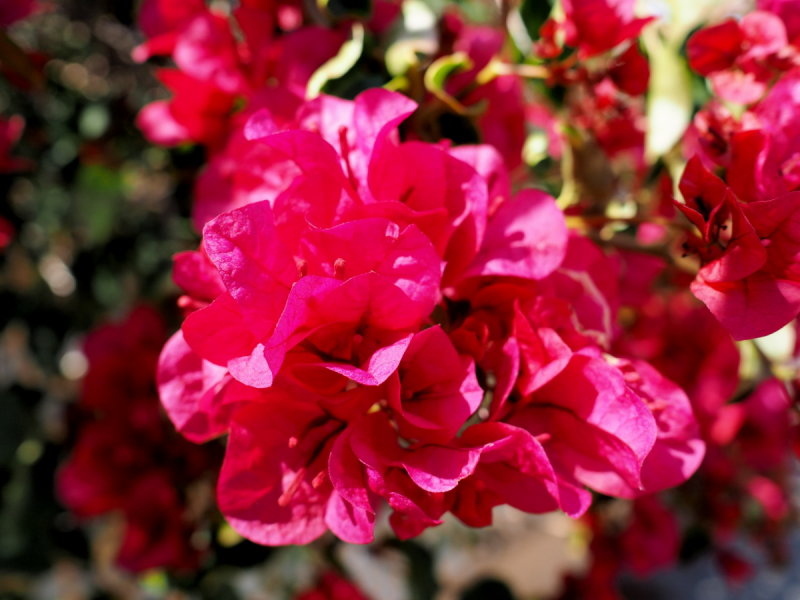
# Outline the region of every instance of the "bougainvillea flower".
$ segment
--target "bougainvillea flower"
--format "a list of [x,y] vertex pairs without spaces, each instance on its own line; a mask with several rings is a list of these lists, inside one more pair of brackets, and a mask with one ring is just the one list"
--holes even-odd
[[[684,391],[674,383],[668,380],[651,366],[643,361],[633,361],[623,360],[617,365],[623,374],[627,384],[644,402],[654,417],[658,430],[657,438],[652,449],[648,454],[642,465],[642,488],[649,493],[660,491],[679,484],[684,481],[697,470],[704,457],[705,447],[689,400]],[[640,495],[640,490],[630,490],[630,495]],[[617,495],[623,496],[627,494],[622,490],[618,490]]]
[[644,115],[644,105],[640,97],[634,100],[620,101],[622,94],[611,77],[607,76],[592,85],[591,91],[580,98],[572,107],[571,121],[590,132],[605,154],[611,159],[621,155],[631,157],[639,167],[644,165],[645,122]]
[[[617,282],[620,267],[617,260],[607,255],[591,241],[573,232],[568,237],[563,261],[544,283],[551,287],[550,294],[561,305],[567,304],[571,310],[564,311],[573,331],[568,331],[568,327],[558,326],[555,320],[550,323],[575,348],[586,345],[586,342],[578,342],[578,338],[584,338],[603,348],[608,348],[618,332],[614,317],[617,313],[620,303],[620,293]],[[551,307],[555,307],[556,301],[551,299]]]
[[432,327],[416,334],[412,339],[395,373],[387,382],[388,405],[392,408],[398,430],[404,438],[446,442],[453,438],[472,414],[480,407],[484,394],[475,376],[474,363],[459,355],[446,334],[438,327]]
[[[357,361],[356,370],[321,359],[316,362],[340,373],[381,382],[395,369],[410,336],[404,333],[428,316],[437,300],[442,264],[428,239],[413,226],[401,228],[385,219],[363,219],[339,225],[327,230],[311,230],[297,244],[294,256],[281,240],[268,202],[250,205],[220,216],[205,227],[204,248],[228,290],[211,304],[190,315],[183,328],[188,344],[209,360],[228,366],[235,378],[250,386],[269,387],[287,352],[304,340],[327,356]],[[344,334],[343,326],[352,327],[362,341],[345,349],[334,337]],[[362,246],[353,243],[357,238]]]
[[641,96],[647,91],[650,77],[650,68],[647,60],[636,43],[631,43],[628,49],[619,56],[609,70],[609,76],[619,89],[632,96]]
[[747,105],[758,101],[767,90],[775,68],[785,69],[780,54],[785,50],[788,40],[784,24],[778,16],[766,11],[753,11],[744,16],[741,21],[730,19],[720,24],[702,29],[691,36],[687,43],[687,52],[690,66],[698,73],[708,77],[716,94],[721,98],[730,102]]
[[657,495],[653,494],[634,499],[631,522],[621,536],[620,540],[625,563],[638,575],[645,575],[674,564],[679,555],[681,539],[678,520],[673,510],[662,503]]
[[585,58],[611,50],[623,42],[637,37],[645,25],[652,21],[654,17],[634,18],[634,0],[566,0],[563,4],[565,20],[564,26],[567,38],[567,45],[578,48],[581,57]]
[[512,200],[501,206],[490,221],[479,253],[464,277],[475,276],[504,275],[532,279],[543,279],[561,265],[566,251],[567,231],[563,216],[552,197],[538,190],[523,190]]
[[700,75],[707,75],[711,73],[728,69],[732,67],[742,50],[743,36],[741,28],[735,19],[728,19],[722,23],[699,30],[690,38],[687,44],[687,54],[690,66]]
[[759,104],[751,111],[756,120],[752,127],[758,131],[750,134],[752,151],[756,152],[757,156],[741,166],[744,173],[753,173],[755,192],[754,199],[767,200],[788,192],[794,191],[800,188],[800,144],[796,141],[800,131],[795,115],[800,105],[797,94],[800,89],[800,71],[793,70],[783,76],[772,88]]
[[[342,539],[359,543],[371,541],[375,517],[375,499],[381,495],[407,522],[426,512],[426,494],[447,491],[473,471],[479,451],[420,443],[404,449],[397,443],[390,424],[381,412],[364,413],[375,397],[351,391],[342,394],[352,397],[347,413],[334,417],[309,401],[314,395],[304,394],[305,402],[298,402],[298,391],[275,387],[264,392],[261,400],[237,411],[233,418],[229,443],[218,489],[220,507],[237,530],[250,539],[267,544],[305,543],[316,538],[329,528]],[[422,518],[428,527],[433,517]]]
[[227,134],[227,118],[233,107],[235,96],[205,81],[196,79],[176,69],[163,69],[158,72],[159,78],[174,95],[170,100],[160,100],[149,104],[142,109],[137,117],[137,125],[152,142],[163,145],[170,146],[186,142],[202,143],[213,147],[221,143]]
[[[415,108],[414,103],[398,94],[375,88],[360,94],[353,102],[321,97],[300,110],[298,117],[304,127],[311,127],[318,135],[305,131],[275,132],[269,113],[257,112],[249,121],[245,133],[249,139],[259,140],[282,154],[282,158],[292,161],[301,173],[284,192],[273,201],[276,211],[286,213],[302,223],[308,218],[316,225],[326,227],[344,218],[383,217],[401,224],[414,224],[429,237],[446,262],[445,281],[455,280],[477,252],[483,237],[488,200],[486,185],[474,168],[452,155],[444,148],[419,142],[398,143],[396,126]],[[313,194],[318,198],[311,206],[305,198]]]
[[703,265],[691,287],[693,292],[729,330],[736,339],[746,339],[766,335],[775,331],[795,317],[800,311],[800,284],[795,273],[794,258],[797,253],[798,239],[796,233],[795,216],[798,205],[795,192],[770,200],[742,204],[725,184],[704,168],[696,158],[689,162],[680,186],[687,204],[678,206],[702,233],[702,239],[692,243],[692,249],[697,252]]
[[627,330],[627,335],[618,339],[614,350],[619,354],[638,357],[647,361],[668,378],[681,386],[689,398],[705,439],[710,441],[715,422],[724,417],[723,405],[732,397],[739,384],[739,352],[729,333],[711,314],[707,309],[685,291],[666,298],[655,292],[648,301],[642,304],[635,324]]
[[193,222],[197,230],[201,231],[206,223],[220,214],[251,203],[273,199],[290,186],[294,178],[298,176],[299,170],[291,161],[287,161],[280,151],[267,145],[248,140],[245,136],[245,125],[254,114],[264,110],[269,116],[270,128],[275,131],[290,129],[295,124],[297,111],[303,100],[295,94],[283,88],[276,88],[251,96],[248,107],[232,119],[230,132],[223,148],[214,154],[197,180],[192,211]]
[[[201,553],[187,541],[199,524],[186,518],[187,500],[180,490],[204,478],[206,470],[217,466],[213,450],[185,443],[164,420],[155,393],[153,381],[158,350],[165,337],[165,326],[159,315],[148,307],[138,307],[122,323],[100,326],[87,337],[84,348],[90,366],[83,383],[79,408],[84,420],[71,455],[59,471],[56,486],[61,501],[80,518],[94,517],[118,510],[124,519],[124,530],[116,560],[123,567],[136,572],[153,568],[190,569],[197,566]],[[192,424],[183,431],[190,434],[195,431]]]
[[185,75],[207,83],[223,92],[234,94],[247,92],[247,80],[242,68],[236,40],[230,28],[228,17],[204,11],[195,16],[185,25],[177,39],[172,54],[175,64]]
[[278,4],[243,3],[228,16],[207,8],[204,2],[176,3],[169,0],[151,0],[144,3],[140,24],[150,39],[134,50],[134,59],[143,60],[153,55],[171,54],[178,68],[161,70],[159,75],[173,94],[173,98],[150,103],[140,113],[136,122],[152,142],[165,145],[193,142],[206,145],[217,151],[230,133],[231,121],[237,110],[255,100],[257,105],[266,88],[271,88],[279,96],[290,95],[301,99],[311,74],[337,51],[344,39],[340,32],[316,27],[306,27],[275,38],[265,34],[273,29],[280,8]]
[[560,507],[573,516],[585,511],[591,501],[591,496],[587,491],[558,480],[545,450],[537,437],[523,428],[499,422],[487,422],[474,425],[464,432],[462,443],[482,448],[481,457],[473,475],[464,481],[452,495],[452,512],[470,526],[486,526],[492,523],[492,510],[496,505],[508,504],[520,510],[535,513],[548,512]]
[[182,26],[189,22],[192,18],[207,11],[204,0],[191,0],[184,2],[176,2],[172,0],[144,0],[141,4],[138,15],[138,23],[141,30],[149,39],[134,49],[133,56],[135,60],[142,62],[155,55],[163,55],[170,54],[173,50]]
[[226,453],[218,484],[217,498],[219,506],[233,527],[249,539],[260,543],[274,545],[308,543],[328,529],[325,522],[325,505],[331,493],[327,472],[327,460],[335,435],[343,424],[325,418],[325,413],[312,404],[294,402],[284,393],[271,390],[261,403],[254,403],[238,410],[231,428]]
[[621,373],[600,359],[576,353],[566,367],[556,376],[533,393],[524,406],[516,410],[508,421],[529,431],[534,435],[546,434],[543,445],[559,478],[574,485],[579,482],[601,492],[613,495],[626,487],[640,492],[643,488],[641,466],[657,439],[657,425],[652,413],[638,395],[627,386]]
[[175,472],[157,470],[152,469],[135,480],[121,502],[122,509],[125,516],[125,529],[116,560],[120,566],[132,572],[141,573],[152,569],[165,568],[186,572],[198,568],[198,551],[188,541],[196,529],[196,524],[187,518],[187,501],[181,497],[175,486]]
[[[220,401],[220,397],[227,386],[234,386],[225,368],[202,359],[191,350],[184,340],[182,331],[178,331],[165,345],[159,361],[158,382],[160,397],[165,410],[178,431],[191,441],[203,442],[223,434],[228,426],[230,407]],[[235,399],[237,394],[231,394]]]
[[[381,505],[388,506],[394,534],[407,539],[440,522],[449,509],[468,523],[488,524],[493,506],[507,503],[532,513],[560,509],[575,517],[588,509],[592,489],[631,497],[688,478],[699,454],[686,398],[648,366],[640,390],[640,370],[602,357],[613,341],[619,291],[603,277],[616,271],[615,263],[591,242],[570,234],[553,197],[534,189],[511,195],[510,179],[497,150],[485,145],[455,148],[401,139],[399,124],[414,111],[416,104],[393,92],[375,88],[349,101],[323,95],[285,111],[267,104],[247,117],[237,144],[243,156],[256,156],[259,165],[225,172],[229,182],[245,181],[244,205],[214,217],[204,224],[202,250],[177,257],[175,279],[187,294],[180,301],[188,316],[161,355],[159,382],[166,411],[183,434],[198,441],[228,432],[229,440],[217,494],[222,512],[243,536],[263,544],[307,543],[328,530],[347,542],[369,543]],[[663,407],[654,397],[662,393],[673,400]]]

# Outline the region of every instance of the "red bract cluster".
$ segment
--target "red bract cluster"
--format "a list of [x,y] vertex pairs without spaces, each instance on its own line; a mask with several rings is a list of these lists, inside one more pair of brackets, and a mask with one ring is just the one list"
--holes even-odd
[[295,600],[368,600],[367,596],[354,584],[331,570],[320,575],[316,584],[313,588],[307,590],[296,596]]
[[[228,136],[236,109],[244,104],[251,110],[263,102],[270,102],[273,94],[285,97],[287,102],[302,98],[309,78],[315,69],[336,53],[346,35],[320,27],[300,27],[300,6],[296,2],[274,3],[270,1],[251,0],[243,2],[230,14],[209,8],[202,0],[180,3],[169,0],[146,0],[140,12],[140,27],[149,39],[135,50],[134,57],[140,61],[156,55],[171,55],[177,67],[158,71],[159,77],[174,96],[169,100],[150,103],[139,115],[138,124],[152,141],[168,145],[191,141],[205,144],[213,148],[223,144]],[[270,35],[273,29],[283,35]]]
[[[765,549],[773,562],[780,563],[786,560],[787,549],[783,542],[786,530],[790,525],[791,501],[788,489],[793,465],[791,448],[795,435],[787,418],[790,402],[785,385],[771,377],[762,383],[740,403],[730,404],[716,411],[717,419],[704,435],[708,446],[707,455],[694,481],[696,488],[684,490],[693,507],[687,527],[697,532],[707,531],[707,543],[722,572],[730,581],[740,583],[754,573],[754,568],[740,552],[743,535]],[[630,572],[643,576],[658,569],[674,565],[678,560],[681,538],[676,511],[657,496],[646,496],[635,501],[624,525],[601,509],[584,520],[592,531],[591,566],[582,577],[568,577],[564,598],[586,598],[592,589],[608,590],[603,597],[611,600],[622,598],[615,590],[614,582],[621,573]]]
[[502,162],[491,147],[440,145],[400,140],[397,127],[416,107],[407,98],[382,90],[370,90],[349,101],[323,96],[302,105],[289,121],[279,121],[266,109],[253,114],[243,131],[250,144],[275,158],[264,166],[266,177],[284,181],[271,200],[251,203],[215,217],[204,226],[202,249],[176,256],[175,279],[185,290],[186,321],[161,354],[159,378],[162,401],[178,429],[197,442],[226,433],[230,434],[218,487],[218,503],[231,524],[246,537],[264,544],[306,543],[329,529],[346,542],[370,542],[381,505],[391,508],[390,522],[399,537],[410,537],[439,522],[448,510],[475,527],[491,523],[491,508],[504,503],[535,514],[560,508],[574,517],[584,513],[592,500],[586,486],[605,494],[631,498],[683,482],[703,458],[703,445],[685,392],[644,361],[608,355],[616,330],[617,293],[602,277],[614,264],[588,240],[569,233],[553,198],[535,189],[511,194]]
[[192,485],[201,485],[217,465],[212,448],[197,447],[176,436],[161,411],[155,389],[154,372],[158,354],[166,336],[164,321],[152,308],[139,307],[120,323],[101,326],[90,333],[85,340],[84,350],[89,366],[82,388],[77,442],[70,457],[58,473],[57,488],[62,501],[76,516],[86,519],[109,513],[120,513],[124,521],[124,530],[116,559],[121,566],[132,571],[141,571],[157,567],[186,570],[197,568],[202,549],[191,546],[190,537],[200,524],[202,504],[190,508],[187,494]]
[[[768,335],[793,320],[800,311],[800,282],[797,277],[798,234],[796,225],[800,183],[797,168],[800,151],[796,139],[798,101],[796,97],[800,79],[795,46],[788,42],[785,18],[792,19],[776,2],[777,15],[766,10],[750,13],[739,22],[733,20],[698,31],[688,42],[689,62],[698,73],[710,76],[720,98],[748,106],[739,118],[714,101],[697,114],[693,131],[697,152],[684,173],[680,186],[685,204],[678,205],[699,232],[686,243],[686,250],[700,258],[701,268],[691,288],[736,339],[748,339]],[[721,180],[712,170],[724,176]]]
[[634,18],[634,0],[566,0],[563,5],[565,19],[564,26],[567,45],[577,48],[581,58],[586,58],[612,50],[624,42],[637,38],[645,25],[653,18]]

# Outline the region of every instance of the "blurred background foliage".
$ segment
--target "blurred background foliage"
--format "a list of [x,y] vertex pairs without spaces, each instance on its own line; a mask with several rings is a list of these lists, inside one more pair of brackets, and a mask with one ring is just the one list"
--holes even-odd
[[53,590],[69,589],[70,565],[89,564],[91,546],[81,526],[55,499],[53,481],[74,437],[74,405],[79,381],[86,369],[86,360],[79,350],[82,334],[104,320],[122,316],[142,298],[161,304],[169,315],[175,294],[170,281],[170,256],[197,243],[187,218],[192,179],[203,158],[192,148],[169,151],[149,146],[133,125],[137,110],[160,93],[150,65],[134,64],[129,53],[137,42],[134,2],[122,0],[87,2],[75,0],[47,4],[42,12],[12,26],[6,33],[26,59],[19,63],[13,50],[0,54],[0,116],[23,115],[26,130],[11,153],[30,162],[22,172],[0,173],[0,214],[10,225],[12,239],[0,257],[0,597],[80,597],[54,593],[33,574],[45,572],[63,579]]

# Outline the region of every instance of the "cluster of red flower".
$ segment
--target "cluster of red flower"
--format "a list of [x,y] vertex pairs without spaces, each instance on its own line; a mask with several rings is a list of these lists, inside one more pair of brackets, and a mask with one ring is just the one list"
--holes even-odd
[[[181,331],[169,341],[160,360],[159,383],[163,403],[180,432],[199,442],[228,432],[229,438],[218,487],[218,504],[233,526],[250,539],[267,544],[305,543],[329,529],[346,541],[371,541],[377,510],[388,503],[395,533],[408,538],[437,523],[448,510],[473,526],[490,524],[492,507],[506,503],[531,513],[562,509],[574,517],[585,512],[592,498],[585,486],[613,496],[634,497],[681,483],[698,467],[704,449],[689,401],[682,390],[642,360],[609,354],[616,329],[617,298],[603,275],[614,265],[590,240],[569,232],[553,198],[535,189],[511,194],[509,174],[498,150],[489,145],[452,147],[399,137],[398,126],[417,108],[401,95],[375,88],[349,102],[324,95],[302,102],[287,76],[271,74],[274,85],[234,117],[242,123],[222,122],[203,109],[190,112],[201,131],[233,132],[227,146],[216,135],[194,136],[216,150],[209,172],[236,190],[203,205],[197,223],[205,223],[201,250],[176,256],[175,280],[187,292],[180,302],[188,313]],[[309,30],[300,28],[275,42],[266,38],[235,47],[229,21],[206,12],[176,19],[170,48],[179,67],[217,92],[243,93],[254,65],[244,72],[240,56],[261,56],[265,46],[275,51]],[[615,18],[614,40],[597,40],[580,51],[596,55],[636,36],[644,23],[623,6]],[[170,104],[150,105],[141,118],[150,134],[190,111],[178,92]],[[283,67],[310,74],[315,62],[300,54],[284,54]],[[569,31],[586,29],[587,5],[567,10]],[[220,155],[230,163],[225,179],[213,165]],[[221,204],[243,205],[209,219]],[[169,108],[174,119],[151,119]],[[217,44],[197,42],[212,35]]]
[[62,501],[77,516],[84,519],[117,512],[124,518],[124,529],[116,559],[126,570],[139,571],[160,567],[181,570],[197,569],[203,548],[192,545],[189,540],[203,518],[201,505],[190,508],[186,494],[192,485],[207,479],[218,463],[212,448],[199,447],[180,438],[162,416],[155,386],[154,373],[159,351],[166,337],[165,325],[159,314],[150,307],[138,307],[123,322],[98,327],[87,336],[83,347],[89,365],[80,394],[81,423],[77,429],[77,440],[71,456],[58,473],[57,488]]

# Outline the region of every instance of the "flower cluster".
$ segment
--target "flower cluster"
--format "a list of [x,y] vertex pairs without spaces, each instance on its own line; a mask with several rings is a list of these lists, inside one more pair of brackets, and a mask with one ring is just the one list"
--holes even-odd
[[140,10],[138,23],[148,39],[134,50],[134,58],[142,61],[154,56],[171,56],[177,67],[158,70],[157,76],[172,93],[172,99],[152,102],[139,115],[138,124],[148,138],[157,143],[171,145],[187,142],[203,143],[213,149],[225,143],[236,119],[236,108],[245,105],[251,110],[279,95],[287,104],[302,99],[309,78],[315,69],[336,53],[344,38],[343,34],[324,28],[303,26],[299,3],[245,0],[228,14],[219,8],[208,7],[204,1],[145,0]]
[[77,441],[70,457],[62,466],[57,479],[57,490],[63,503],[79,518],[91,518],[118,511],[124,519],[124,530],[116,558],[120,566],[136,572],[158,567],[184,570],[197,568],[202,548],[192,547],[189,537],[200,525],[203,501],[190,508],[186,495],[192,486],[200,487],[217,464],[212,448],[201,448],[182,440],[163,417],[155,390],[154,372],[158,354],[166,336],[164,321],[152,308],[142,306],[131,312],[123,322],[99,326],[86,337],[84,349],[89,365],[82,387]]
[[[750,13],[739,22],[731,20],[699,31],[688,41],[689,62],[698,73],[710,76],[715,91],[722,99],[739,103],[746,108],[738,118],[714,99],[696,115],[693,130],[696,153],[681,179],[681,190],[685,203],[678,206],[699,231],[686,242],[686,249],[700,258],[702,266],[691,288],[736,339],[750,339],[770,334],[793,320],[800,312],[800,283],[797,258],[799,243],[796,226],[800,181],[797,168],[800,148],[797,144],[797,92],[800,88],[800,73],[792,13],[779,3],[763,2],[760,10]],[[713,171],[724,175],[721,180]]]
[[491,523],[491,508],[504,503],[532,513],[559,509],[578,517],[591,503],[590,488],[608,495],[634,497],[683,482],[703,459],[703,446],[686,393],[644,361],[609,355],[619,293],[603,279],[613,263],[588,240],[569,232],[552,196],[531,188],[512,195],[501,159],[490,146],[448,146],[399,139],[398,126],[415,108],[413,101],[377,88],[348,101],[322,96],[301,106],[288,126],[262,109],[245,126],[245,137],[274,157],[267,171],[284,182],[274,197],[221,214],[204,225],[202,249],[176,256],[175,280],[185,291],[186,320],[161,353],[158,380],[163,404],[180,432],[198,442],[226,433],[230,434],[218,486],[218,504],[232,525],[246,537],[264,544],[307,543],[329,529],[346,542],[369,542],[381,504],[391,507],[390,522],[399,537],[410,537],[439,522],[447,510],[474,527]]

